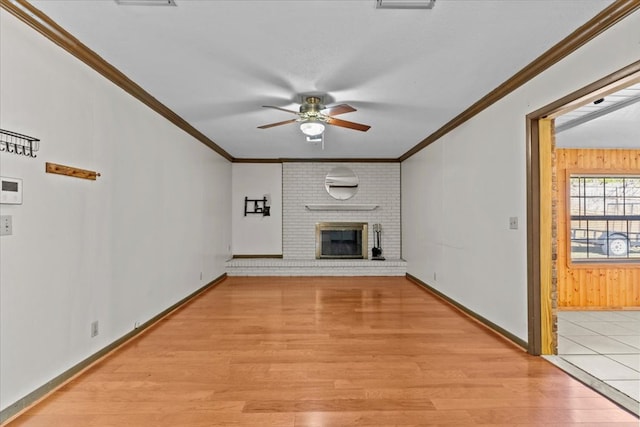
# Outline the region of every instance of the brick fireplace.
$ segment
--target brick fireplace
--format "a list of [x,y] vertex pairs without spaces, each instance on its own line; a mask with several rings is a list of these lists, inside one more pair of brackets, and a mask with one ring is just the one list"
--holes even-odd
[[[283,259],[311,260],[316,258],[316,236],[315,227],[316,223],[339,222],[367,223],[370,227],[377,222],[383,227],[382,244],[384,255],[388,260],[400,258],[401,235],[400,220],[400,163],[379,163],[285,162],[283,166]],[[333,199],[327,192],[324,185],[325,177],[335,166],[345,166],[353,170],[360,180],[357,194],[353,198],[344,201]],[[372,233],[368,233],[365,241],[370,259],[371,249],[374,245]],[[310,210],[307,205],[328,205],[328,209]],[[357,210],[356,205],[374,205],[376,209],[366,210]],[[332,204],[336,209],[331,209]]]

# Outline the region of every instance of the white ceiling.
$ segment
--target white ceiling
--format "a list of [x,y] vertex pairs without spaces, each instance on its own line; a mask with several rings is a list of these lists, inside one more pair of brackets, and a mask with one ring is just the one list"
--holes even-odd
[[[437,0],[433,10],[376,10],[374,0],[176,0],[177,7],[145,6],[119,6],[112,0],[38,0],[31,3],[236,158],[398,158],[610,4],[612,0]],[[263,130],[256,126],[296,118],[290,113],[260,107],[268,104],[297,111],[299,94],[317,91],[325,93],[336,103],[348,103],[359,111],[338,116],[342,119],[371,125],[368,133],[330,126],[325,133],[325,149],[306,142],[296,123]]]
[[640,149],[640,102],[633,105],[598,118],[562,132],[556,134],[556,146],[559,148],[596,148],[619,149]]
[[640,83],[622,89],[614,93],[607,95],[599,102],[590,103],[576,109],[558,117],[555,121],[556,129],[556,146],[560,148],[594,148],[621,149],[640,148]]

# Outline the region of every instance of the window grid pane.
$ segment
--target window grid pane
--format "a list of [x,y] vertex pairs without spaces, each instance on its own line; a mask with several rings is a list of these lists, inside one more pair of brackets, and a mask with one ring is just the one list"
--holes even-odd
[[614,262],[629,261],[635,262],[640,261],[640,177],[630,176],[597,176],[591,175],[579,176],[575,175],[570,177],[570,193],[568,197],[571,229],[569,250],[572,261],[610,261]]

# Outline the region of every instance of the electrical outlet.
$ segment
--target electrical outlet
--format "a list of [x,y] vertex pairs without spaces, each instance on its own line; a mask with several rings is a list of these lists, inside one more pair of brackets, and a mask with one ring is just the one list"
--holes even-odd
[[97,320],[91,323],[91,337],[94,337],[98,335],[99,333],[99,324]]

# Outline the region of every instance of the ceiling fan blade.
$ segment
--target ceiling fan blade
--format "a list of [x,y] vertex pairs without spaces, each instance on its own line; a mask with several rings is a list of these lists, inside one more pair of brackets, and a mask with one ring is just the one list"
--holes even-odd
[[258,126],[259,129],[265,129],[269,128],[286,124],[292,123],[297,121],[297,119],[291,119],[289,120],[288,120],[280,122],[268,124],[266,125]]
[[295,114],[299,114],[299,112],[282,108],[281,107],[273,106],[262,106],[265,108],[271,108],[287,112]]
[[343,120],[334,118],[333,117],[329,117],[326,122],[328,124],[347,128],[361,131],[365,132],[370,129],[370,126],[353,122]]
[[330,106],[320,111],[324,114],[330,116],[336,115],[357,111],[356,109],[347,104],[339,104],[341,105]]

